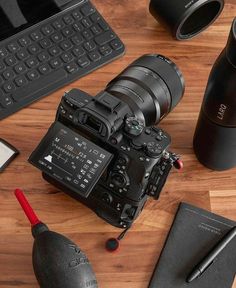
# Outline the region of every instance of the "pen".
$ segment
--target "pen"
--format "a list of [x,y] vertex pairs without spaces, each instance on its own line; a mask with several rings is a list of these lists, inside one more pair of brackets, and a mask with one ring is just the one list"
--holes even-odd
[[194,269],[187,278],[186,282],[190,283],[201,276],[207,269],[216,259],[216,258],[227,246],[235,237],[236,235],[236,227],[235,227],[229,231],[211,251]]

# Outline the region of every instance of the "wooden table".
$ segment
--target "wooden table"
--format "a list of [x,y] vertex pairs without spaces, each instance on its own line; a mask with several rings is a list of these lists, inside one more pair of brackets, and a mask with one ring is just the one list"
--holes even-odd
[[[93,0],[96,6],[118,33],[126,45],[127,51],[124,57],[78,81],[61,89],[49,96],[1,122],[0,127],[0,136],[14,145],[20,150],[21,154],[0,177],[0,287],[9,288],[14,287],[29,288],[38,287],[33,272],[31,261],[32,238],[29,225],[13,195],[14,188],[19,187],[24,189],[32,205],[43,220],[48,223],[50,228],[66,235],[81,246],[87,253],[94,267],[101,288],[146,288],[179,204],[182,200],[213,211],[236,221],[236,169],[220,173],[211,171],[205,168],[197,161],[192,148],[192,140],[199,111],[210,70],[215,60],[225,45],[233,18],[236,14],[236,0],[226,0],[226,6],[219,20],[205,32],[191,41],[179,42],[173,40],[148,12],[148,0]],[[106,83],[114,77],[132,61],[144,53],[160,53],[169,57],[175,61],[181,69],[186,79],[186,92],[184,98],[175,110],[159,125],[173,136],[172,150],[182,155],[185,167],[182,173],[174,171],[171,175],[159,201],[150,200],[142,214],[122,244],[122,248],[119,253],[112,255],[104,251],[104,242],[110,237],[118,235],[121,231],[105,223],[84,206],[70,198],[47,183],[41,177],[40,172],[26,162],[29,156],[47,130],[54,118],[56,109],[65,90],[78,87],[94,95],[105,87]]]

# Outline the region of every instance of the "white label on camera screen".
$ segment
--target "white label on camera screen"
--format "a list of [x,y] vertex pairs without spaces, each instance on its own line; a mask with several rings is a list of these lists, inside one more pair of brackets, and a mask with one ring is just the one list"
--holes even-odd
[[4,144],[5,143],[0,142],[0,168],[4,166],[4,165],[15,153],[14,151]]

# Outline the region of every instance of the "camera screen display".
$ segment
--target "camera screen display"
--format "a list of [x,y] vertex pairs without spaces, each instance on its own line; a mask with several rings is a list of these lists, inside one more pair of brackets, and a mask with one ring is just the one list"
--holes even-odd
[[56,14],[60,12],[65,8],[64,5],[68,4],[68,2],[74,3],[76,1],[66,0],[6,0],[0,0],[0,41],[5,39],[35,24]]
[[29,160],[34,165],[45,173],[68,187],[75,192],[87,198],[109,164],[112,158],[112,154],[103,149],[84,137],[68,128],[57,121],[49,130],[49,131],[40,144],[38,148],[34,151]]

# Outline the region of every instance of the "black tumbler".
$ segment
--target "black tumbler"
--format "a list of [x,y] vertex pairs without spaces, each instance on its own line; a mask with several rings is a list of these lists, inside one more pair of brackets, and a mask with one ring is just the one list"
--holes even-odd
[[150,5],[150,11],[153,16],[162,24],[171,31],[174,38],[181,40],[189,39],[193,37],[198,34],[212,24],[217,18],[220,14],[224,7],[224,0],[151,0]]
[[194,150],[199,161],[207,167],[214,170],[226,170],[236,166],[236,19],[235,17],[232,27],[227,45],[217,60],[211,72],[200,114],[194,138]]

